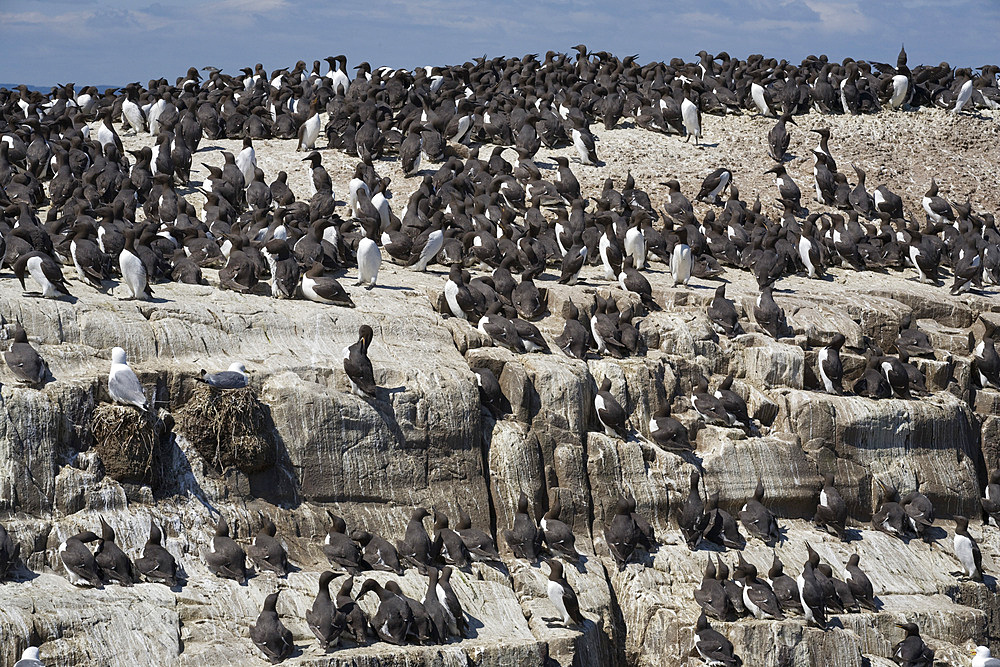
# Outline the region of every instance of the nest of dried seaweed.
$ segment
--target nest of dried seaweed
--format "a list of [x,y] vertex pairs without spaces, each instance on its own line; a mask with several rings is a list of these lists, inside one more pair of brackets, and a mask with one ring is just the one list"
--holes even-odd
[[95,440],[95,448],[101,459],[106,474],[116,480],[127,483],[146,484],[155,487],[162,481],[163,453],[155,421],[148,412],[141,411],[133,407],[101,402],[95,409],[90,427]]
[[187,402],[178,410],[174,412],[176,431],[181,434],[191,443],[206,462],[220,472],[226,468],[235,467],[247,474],[261,471],[273,465],[276,459],[276,449],[273,436],[273,426],[266,407],[257,398],[251,387],[227,390],[218,389],[199,382],[193,389]]

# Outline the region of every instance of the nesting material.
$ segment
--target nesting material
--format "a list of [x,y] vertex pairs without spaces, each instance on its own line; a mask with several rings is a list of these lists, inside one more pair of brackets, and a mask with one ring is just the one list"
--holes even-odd
[[116,480],[127,483],[146,484],[156,487],[162,479],[162,453],[155,423],[148,413],[129,406],[101,402],[95,409],[91,427],[95,440],[95,448],[101,459],[106,474]]
[[181,434],[191,443],[206,462],[220,472],[226,468],[235,467],[247,474],[261,471],[275,464],[276,454],[272,424],[265,406],[258,401],[254,391],[251,387],[227,390],[218,389],[199,382],[191,392],[190,398],[181,409],[175,412],[177,432]]

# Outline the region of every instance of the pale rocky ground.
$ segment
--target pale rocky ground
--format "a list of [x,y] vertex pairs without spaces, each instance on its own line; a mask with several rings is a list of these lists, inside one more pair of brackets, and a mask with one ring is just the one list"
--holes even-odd
[[[122,287],[104,295],[71,280],[75,303],[26,297],[9,273],[0,278],[0,314],[8,326],[20,320],[56,378],[41,391],[19,387],[6,368],[0,369],[0,502],[32,573],[0,586],[0,664],[12,664],[28,640],[40,645],[46,665],[265,664],[247,636],[266,594],[281,588],[278,610],[301,650],[287,665],[695,665],[688,657],[697,607],[692,597],[708,552],[689,553],[671,518],[696,457],[705,469],[706,486],[735,512],[761,477],[786,533],[776,550],[794,577],[804,561],[807,540],[841,577],[849,554],[859,553],[884,608],[877,614],[839,615],[825,634],[797,619],[712,624],[730,637],[747,666],[810,665],[834,667],[890,664],[886,657],[901,634],[892,623],[913,620],[946,664],[969,665],[968,647],[981,642],[1000,649],[1000,606],[992,576],[985,585],[958,581],[951,547],[952,513],[970,514],[988,573],[1000,569],[1000,534],[979,522],[978,499],[988,471],[1000,464],[1000,394],[981,390],[970,403],[967,334],[980,316],[1000,320],[1000,302],[994,293],[957,297],[903,275],[832,270],[830,280],[783,279],[777,296],[797,336],[777,342],[752,332],[729,341],[714,334],[704,313],[717,281],[693,280],[687,288],[668,288],[665,267],[655,262],[647,274],[664,309],[641,320],[648,356],[623,360],[576,361],[559,354],[514,356],[490,345],[467,323],[444,319],[432,309],[446,277],[441,265],[422,275],[384,262],[378,288],[370,293],[346,284],[358,307],[352,310],[218,291],[215,272],[205,271],[212,286],[157,285],[154,303],[121,301]],[[326,560],[319,549],[331,511],[395,540],[414,505],[439,506],[454,519],[459,504],[494,535],[507,527],[520,489],[530,492],[538,518],[557,493],[586,560],[580,569],[566,568],[588,621],[582,632],[562,628],[545,594],[545,568],[512,559],[501,541],[504,568],[480,566],[452,577],[475,634],[442,647],[391,647],[381,643],[322,654],[303,620]],[[177,411],[185,395],[183,378],[245,360],[274,422],[279,464],[264,473],[214,472],[182,437],[172,440],[162,462],[169,471],[162,489],[120,484],[103,473],[88,425],[96,405],[105,400],[110,347],[120,344],[163,410]],[[932,174],[955,200],[970,193],[976,210],[1000,209],[996,118],[926,111],[857,118],[808,115],[793,128],[790,169],[809,203],[811,127],[832,126],[832,150],[844,170],[852,159],[869,172],[869,191],[885,181],[914,213]],[[666,180],[675,176],[692,199],[704,175],[721,164],[732,168],[744,200],[774,204],[764,138],[774,120],[747,116],[705,119],[704,147],[634,129],[596,130],[603,167],[572,166],[591,197],[610,174],[619,186],[627,170],[661,204]],[[932,396],[912,401],[832,397],[815,391],[815,350],[839,330],[853,346],[865,335],[888,349],[907,311],[933,337],[937,359],[921,361]],[[153,583],[82,591],[67,583],[55,549],[67,535],[98,526],[99,513],[117,530],[119,545],[135,557],[145,541],[150,516],[165,525],[166,544],[185,569],[187,584],[174,591]],[[896,541],[856,523],[852,542],[844,545],[809,524],[822,475],[833,470],[856,519],[866,522],[873,509],[874,478],[892,480],[905,494],[917,479],[939,509],[937,546]],[[713,387],[731,370],[755,413],[777,415],[759,438],[716,426],[698,430],[695,458],[660,451],[645,438],[650,414],[666,400],[686,424],[694,421],[686,400],[695,368],[711,376]],[[243,587],[209,574],[201,558],[220,510],[244,543],[257,531],[259,509],[272,516],[298,570],[283,581],[261,573]],[[603,542],[603,522],[620,489],[631,489],[663,545],[645,562],[617,572]],[[363,322],[375,327],[371,357],[381,391],[376,401],[361,401],[348,391],[340,356]],[[589,302],[596,289],[629,299],[590,268],[582,286],[558,287],[552,268],[545,276],[551,314],[538,324],[550,339],[561,331],[564,301]],[[282,168],[299,198],[308,197],[307,171],[292,142],[256,141],[258,161],[269,183]],[[592,406],[593,393],[604,376],[628,410],[636,436],[623,443],[601,435]],[[481,408],[470,365],[494,369],[512,406],[512,414],[496,422]],[[335,151],[322,153],[342,199],[356,160]],[[728,270],[729,294],[749,313],[757,289],[750,275]],[[222,164],[219,147],[238,152],[237,141],[204,142],[195,159],[195,186],[206,172],[199,163]],[[382,161],[375,168],[392,177],[397,215],[416,181],[402,178],[396,162]],[[772,550],[751,542],[744,556],[766,572]],[[411,569],[400,585],[420,599],[427,584]],[[126,148],[149,143],[149,137],[125,137]],[[857,356],[845,353],[846,366],[857,368]]]

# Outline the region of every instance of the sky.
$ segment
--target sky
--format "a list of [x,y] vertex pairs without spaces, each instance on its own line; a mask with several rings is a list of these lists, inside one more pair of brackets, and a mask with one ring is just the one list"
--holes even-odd
[[466,0],[460,3],[441,0],[367,0],[348,2],[277,0],[0,0],[0,82],[50,86],[56,84],[115,85],[164,77],[171,82],[191,67],[217,66],[230,74],[261,61],[268,71],[343,53],[352,67],[365,59],[374,66],[407,67],[463,63],[479,56],[519,56],[551,50],[569,52],[578,42],[622,57],[636,53],[640,63],[677,57],[692,61],[699,50],[742,57],[755,52],[795,62],[810,54],[824,54],[837,61],[850,57],[894,64],[901,43],[905,43],[910,66],[922,63],[977,67],[1000,60],[995,40],[1000,26],[1000,1],[996,0],[684,0],[554,0]]

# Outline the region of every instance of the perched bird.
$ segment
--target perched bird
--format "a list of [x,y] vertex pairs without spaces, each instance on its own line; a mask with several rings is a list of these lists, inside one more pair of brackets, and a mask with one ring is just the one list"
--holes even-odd
[[44,667],[44,665],[41,661],[39,648],[34,646],[29,646],[22,652],[20,660],[14,663],[14,667]]
[[84,531],[68,538],[61,544],[58,551],[67,571],[67,577],[72,584],[79,586],[88,585],[98,588],[102,585],[99,567],[93,555],[86,544],[101,539],[91,531]]
[[755,303],[753,313],[755,322],[769,335],[776,340],[783,337],[788,328],[783,309],[777,305],[773,297],[773,289],[772,285],[766,285],[761,291]]
[[847,583],[851,591],[854,598],[861,607],[873,611],[877,611],[877,606],[875,602],[873,587],[865,572],[860,567],[860,556],[852,553],[845,568],[848,574],[847,579]]
[[797,580],[800,596],[800,600],[807,623],[825,629],[826,625],[826,616],[825,595],[816,577],[812,563],[808,560],[803,566],[803,570]]
[[975,581],[983,581],[982,557],[980,549],[976,542],[968,531],[968,518],[956,514],[954,518],[956,523],[954,538],[954,545],[955,553],[963,568],[965,576]]
[[248,556],[258,568],[275,572],[279,576],[286,576],[289,570],[289,566],[285,549],[281,543],[276,539],[276,526],[268,516],[261,514],[262,522],[260,530],[246,550]]
[[881,502],[876,512],[872,517],[871,522],[872,528],[900,538],[904,537],[904,523],[906,515],[899,501],[899,493],[893,485],[876,480],[881,492]]
[[315,262],[311,268],[303,274],[300,287],[303,295],[306,299],[322,304],[354,308],[355,304],[346,291],[335,278],[325,275],[325,268],[321,262]]
[[330,571],[326,571],[320,574],[317,594],[312,606],[306,613],[306,620],[309,627],[318,640],[322,648],[327,651],[339,645],[341,635],[346,628],[347,618],[337,607],[330,595],[329,586],[335,575]]
[[739,322],[739,317],[734,302],[726,298],[725,293],[726,287],[724,283],[716,289],[715,296],[709,305],[707,314],[716,330],[728,336],[742,335],[743,330]]
[[331,564],[337,565],[351,575],[357,574],[362,568],[362,549],[346,534],[346,523],[342,517],[331,515],[331,525],[324,540],[322,550]]
[[841,541],[845,541],[846,521],[848,512],[845,501],[834,485],[834,476],[831,472],[824,475],[824,484],[820,490],[819,499],[813,520],[814,524],[838,536]]
[[633,518],[629,501],[620,494],[615,506],[614,515],[604,528],[604,537],[610,551],[619,569],[623,569],[632,557],[640,539],[641,533]]
[[491,535],[481,530],[472,527],[471,517],[459,505],[458,510],[458,519],[455,525],[455,530],[461,538],[474,560],[492,561],[496,562],[501,560]]
[[558,493],[553,493],[553,500],[548,511],[542,517],[540,524],[545,543],[552,552],[574,562],[578,561],[580,556],[575,547],[575,537],[569,525],[560,520],[561,506]]
[[567,626],[572,625],[581,626],[585,625],[585,620],[579,609],[579,604],[576,594],[564,576],[563,566],[561,561],[553,559],[546,562],[551,570],[548,576],[548,597],[561,615],[563,624]]
[[843,369],[840,357],[840,351],[846,340],[843,334],[838,333],[833,336],[830,344],[821,349],[817,356],[818,368],[824,391],[831,394],[839,395],[843,393],[842,381],[843,377]]
[[972,667],[1000,667],[1000,659],[992,657],[991,651],[988,647],[979,645],[973,652],[973,656]]
[[375,592],[380,600],[378,610],[371,620],[371,626],[381,640],[397,645],[404,645],[414,623],[413,615],[409,605],[399,596],[385,589],[375,579],[367,579],[362,585],[357,597],[358,601],[368,592]]
[[111,352],[112,361],[108,381],[108,388],[109,394],[113,401],[125,405],[133,405],[143,411],[147,410],[147,400],[138,378],[127,362],[125,349],[118,347],[114,347]]
[[242,585],[247,580],[246,561],[246,555],[243,549],[230,536],[229,526],[225,518],[220,514],[216,527],[214,536],[211,538],[209,551],[205,555],[205,559],[210,571],[217,576],[233,580]]
[[471,555],[462,538],[453,530],[449,526],[448,517],[442,512],[435,510],[434,517],[434,524],[435,534],[432,549],[438,558],[445,563],[455,565],[461,568],[468,568],[471,564]]
[[373,329],[367,324],[359,326],[358,341],[343,349],[344,367],[353,392],[360,397],[370,397],[374,398],[377,392],[377,386],[375,382],[373,367],[368,357],[368,351],[373,339]]
[[512,528],[503,532],[505,540],[515,556],[533,562],[537,559],[542,546],[543,534],[537,527],[534,519],[529,512],[529,501],[527,495],[522,490],[518,499],[517,510],[514,516]]
[[729,599],[726,593],[724,585],[716,579],[717,572],[710,555],[707,561],[701,586],[694,591],[694,597],[699,606],[708,614],[719,620],[726,620],[729,615],[730,609]]
[[57,299],[63,296],[71,296],[66,285],[60,268],[53,258],[41,251],[30,251],[18,257],[11,268],[21,284],[22,290],[26,290],[25,281],[25,272],[41,287],[41,297],[46,298]]
[[784,617],[778,598],[768,584],[757,577],[757,570],[754,565],[743,560],[742,554],[738,553],[738,570],[742,571],[743,599],[747,610],[758,619],[765,619],[770,618],[783,621]]
[[148,580],[158,582],[170,587],[176,586],[178,582],[177,577],[177,564],[172,554],[162,546],[162,531],[151,518],[149,536],[143,549],[142,557],[135,561],[135,568]]
[[658,447],[670,451],[688,451],[692,449],[687,428],[678,420],[670,416],[670,407],[669,403],[663,403],[653,414],[650,419],[649,426],[650,435],[653,441]]
[[403,540],[397,542],[397,549],[400,556],[415,567],[423,574],[426,574],[426,566],[431,565],[434,555],[431,541],[423,524],[423,519],[431,515],[425,508],[418,507],[412,512],[405,531]]
[[223,389],[236,389],[246,387],[248,383],[247,371],[244,362],[233,362],[226,371],[222,371],[214,373],[207,373],[202,369],[200,380],[213,387]]
[[935,652],[927,646],[920,636],[918,626],[913,623],[895,625],[906,632],[905,638],[896,644],[892,650],[893,660],[902,667],[933,667]]
[[789,612],[803,612],[797,581],[783,572],[783,564],[775,551],[773,555],[772,564],[768,572],[768,577],[771,587],[781,606],[782,610]]
[[104,578],[110,581],[114,581],[124,586],[131,586],[138,580],[131,560],[115,542],[115,532],[102,516],[99,517],[102,531],[102,535],[94,554],[95,560]]
[[704,503],[699,492],[700,474],[694,469],[690,475],[690,484],[688,497],[680,508],[677,518],[678,524],[689,550],[695,551],[703,538],[703,533],[707,525],[707,518],[704,512]]
[[738,514],[741,522],[751,536],[756,538],[767,544],[772,544],[780,539],[780,531],[775,517],[762,503],[764,496],[764,488],[761,480],[758,480],[757,486],[751,499],[746,502]]
[[704,610],[699,617],[695,628],[693,654],[697,654],[706,664],[715,667],[740,667],[743,663],[740,657],[735,655],[732,643],[722,634],[711,628]]
[[47,366],[41,357],[28,341],[26,332],[19,323],[15,330],[10,350],[4,353],[4,359],[7,365],[20,381],[35,386],[43,384],[48,374]]
[[249,628],[249,634],[252,641],[264,654],[272,664],[277,664],[289,657],[294,649],[292,633],[282,624],[276,611],[278,591],[268,595],[265,599],[264,604],[255,624],[251,624]]
[[990,524],[996,527],[1000,527],[1000,469],[996,469],[991,472],[988,483],[984,491],[985,497],[980,500],[983,510],[987,516],[986,523]]
[[622,407],[610,392],[611,386],[611,378],[605,378],[594,398],[596,414],[606,433],[611,438],[618,437],[624,440],[628,440],[628,432],[626,424],[627,415]]

